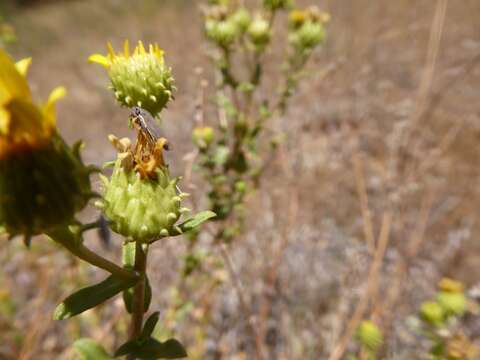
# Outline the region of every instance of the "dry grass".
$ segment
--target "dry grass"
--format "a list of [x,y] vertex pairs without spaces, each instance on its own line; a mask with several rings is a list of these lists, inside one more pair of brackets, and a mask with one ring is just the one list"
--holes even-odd
[[[479,1],[411,0],[395,1],[339,0],[316,2],[332,14],[328,44],[309,66],[308,79],[294,98],[290,112],[274,125],[290,136],[273,161],[260,190],[249,199],[249,230],[222,255],[215,253],[205,261],[203,273],[185,282],[177,273],[187,246],[183,240],[169,241],[154,247],[149,271],[153,282],[155,306],[161,308],[166,331],[171,329],[186,342],[194,359],[340,359],[351,346],[351,337],[360,318],[371,317],[390,336],[383,358],[410,359],[419,356],[422,345],[407,332],[405,320],[434,290],[436,280],[445,275],[459,278],[471,287],[480,280],[480,230],[477,218],[480,201],[480,169],[478,160],[480,133],[480,29],[478,21]],[[19,43],[9,49],[17,56],[34,56],[30,78],[36,94],[43,99],[56,84],[65,84],[70,96],[60,105],[59,126],[70,142],[82,137],[86,142],[85,159],[99,165],[115,156],[106,140],[107,134],[127,135],[126,111],[118,110],[105,86],[107,80],[101,70],[85,63],[89,53],[103,52],[108,39],[118,46],[124,38],[157,41],[164,49],[177,81],[176,100],[164,116],[164,131],[174,146],[170,161],[174,173],[181,174],[186,166],[181,157],[192,149],[189,133],[194,123],[200,81],[204,78],[212,82],[212,74],[205,69],[201,78],[195,70],[199,65],[208,70],[195,1],[102,1],[58,1],[13,11],[11,21],[18,31]],[[108,346],[118,345],[126,328],[118,301],[68,324],[49,321],[54,304],[74,288],[103,275],[89,272],[40,238],[29,253],[18,245],[1,242],[0,253],[4,267],[0,283],[16,307],[8,316],[0,311],[0,330],[6,334],[0,346],[0,359],[69,359],[74,355],[67,348],[78,335],[103,339]],[[217,264],[227,257],[233,279]],[[118,256],[118,243],[108,250],[112,258]],[[90,246],[99,247],[94,234],[88,240]],[[174,285],[179,290],[175,298],[171,296]],[[279,67],[272,55],[269,64]],[[265,91],[274,91],[272,83]]]

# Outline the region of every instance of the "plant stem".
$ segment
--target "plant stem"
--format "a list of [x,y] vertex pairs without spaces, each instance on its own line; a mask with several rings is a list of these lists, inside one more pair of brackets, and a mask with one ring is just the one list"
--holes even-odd
[[[134,289],[132,305],[132,312],[130,328],[130,340],[135,340],[140,336],[142,329],[144,310],[144,304],[146,281],[146,276],[147,248],[144,250],[141,243],[137,241],[135,249],[135,260],[134,269],[141,277]],[[128,360],[134,360],[134,357],[128,357]]]
[[100,256],[89,249],[82,244],[79,244],[74,254],[83,260],[89,263],[105,270],[109,272],[113,275],[122,278],[129,279],[133,279],[137,277],[136,273],[118,266],[114,263]]
[[60,229],[52,231],[47,234],[51,239],[60,244],[77,257],[91,264],[108,272],[117,277],[127,279],[133,279],[137,277],[136,273],[121,267],[92,251],[77,239],[75,234],[69,231],[64,231],[64,229]]

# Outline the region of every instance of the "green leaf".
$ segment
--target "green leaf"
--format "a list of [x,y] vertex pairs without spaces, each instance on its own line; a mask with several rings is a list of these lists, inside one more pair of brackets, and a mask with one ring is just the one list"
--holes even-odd
[[[130,288],[123,291],[122,295],[125,307],[128,313],[132,313],[132,308],[134,288]],[[152,291],[150,283],[148,278],[145,274],[146,278],[146,282],[144,300],[144,312],[147,312],[151,302],[152,298]]]
[[81,313],[100,304],[124,290],[133,286],[137,280],[127,280],[118,278],[111,275],[103,281],[95,285],[83,288],[68,297],[60,304],[56,308],[53,315],[54,320],[61,320],[66,319]]
[[91,339],[83,338],[76,341],[73,345],[75,349],[81,356],[85,360],[113,360],[114,358],[109,355],[103,347]]
[[209,211],[203,211],[201,212],[196,214],[191,218],[188,219],[182,223],[178,225],[182,232],[178,232],[171,235],[179,235],[179,234],[187,232],[194,229],[199,226],[204,222],[216,216],[215,212]]
[[129,341],[121,346],[115,353],[115,357],[127,355],[143,360],[170,359],[174,359],[187,357],[186,350],[180,342],[174,339],[170,339],[164,342],[161,342],[151,337],[142,341],[136,340]]
[[140,336],[140,339],[148,339],[151,335],[152,334],[159,319],[159,314],[160,314],[157,310],[157,312],[152,313],[146,321],[143,328],[142,332]]

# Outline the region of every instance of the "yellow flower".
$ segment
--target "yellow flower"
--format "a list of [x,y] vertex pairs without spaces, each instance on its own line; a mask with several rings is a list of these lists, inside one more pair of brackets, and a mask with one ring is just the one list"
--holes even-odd
[[174,91],[173,80],[170,69],[165,66],[163,52],[157,44],[150,44],[147,51],[143,43],[139,41],[133,52],[130,52],[128,41],[124,41],[124,51],[116,54],[110,43],[108,45],[108,55],[94,54],[89,57],[89,62],[99,64],[107,69],[111,82],[111,86],[117,100],[122,105],[128,107],[139,106],[149,111],[152,115],[156,116],[165,106],[172,97],[172,92]]
[[31,60],[26,59],[16,63],[0,48],[0,231],[7,233],[11,236],[22,235],[28,245],[31,236],[46,232],[58,226],[63,226],[73,223],[75,213],[84,207],[92,195],[89,176],[94,169],[84,166],[79,153],[79,145],[72,149],[68,147],[58,133],[56,127],[55,102],[65,95],[65,89],[61,87],[54,89],[45,105],[38,105],[33,102],[31,92],[25,77]]
[[49,140],[55,130],[56,119],[54,105],[57,100],[65,95],[65,89],[61,87],[56,88],[51,94],[46,104],[38,106],[33,102],[30,90],[27,82],[24,76],[32,59],[24,59],[15,64],[5,51],[0,49],[0,160],[12,152],[20,151],[37,147]]

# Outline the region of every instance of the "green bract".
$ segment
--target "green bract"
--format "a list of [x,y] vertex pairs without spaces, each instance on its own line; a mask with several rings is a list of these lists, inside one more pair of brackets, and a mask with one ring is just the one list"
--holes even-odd
[[112,230],[132,240],[148,243],[181,231],[174,225],[183,213],[189,210],[181,207],[181,200],[187,195],[182,193],[178,194],[176,186],[178,180],[171,178],[166,168],[162,167],[156,168],[156,179],[147,178],[141,179],[135,171],[122,166],[122,162],[119,158],[115,164],[111,180],[102,177],[104,185],[104,198],[102,206],[106,217],[110,220]]

